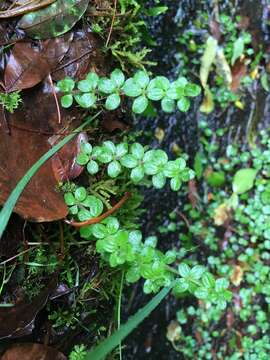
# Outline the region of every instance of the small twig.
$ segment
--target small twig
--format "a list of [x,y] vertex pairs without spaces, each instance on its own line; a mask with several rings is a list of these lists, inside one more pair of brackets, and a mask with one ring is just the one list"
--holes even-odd
[[53,83],[51,76],[51,74],[49,74],[48,77],[51,87],[53,95],[55,100],[57,111],[58,119],[58,123],[61,124],[61,114],[59,105],[57,97]]
[[117,0],[114,0],[114,11],[111,24],[109,32],[105,46],[108,47],[110,40],[114,24],[116,15],[117,7]]
[[98,217],[87,220],[83,222],[77,222],[65,220],[66,223],[74,227],[78,228],[90,225],[99,223],[106,218],[111,215],[117,210],[122,207],[122,206],[128,199],[131,195],[130,193],[126,193],[121,200],[110,209],[109,210]]
[[16,255],[15,255],[12,257],[0,263],[0,266],[4,265],[11,261],[32,250],[38,247],[39,246],[35,246],[31,248],[27,248],[29,249],[23,251]]
[[74,63],[75,62],[76,62],[93,51],[92,49],[87,51],[81,55],[58,67],[51,72],[54,73]]

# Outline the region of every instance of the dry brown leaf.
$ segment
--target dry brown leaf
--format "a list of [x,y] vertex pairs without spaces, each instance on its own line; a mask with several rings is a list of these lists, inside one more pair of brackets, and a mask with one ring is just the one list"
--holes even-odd
[[243,268],[239,265],[234,265],[233,270],[233,272],[230,278],[231,282],[236,286],[239,286],[241,283],[243,279],[244,272]]
[[61,353],[55,349],[41,344],[23,344],[19,345],[15,345],[6,351],[0,360],[65,360],[67,359],[64,354]]
[[[76,109],[70,110],[61,109],[62,121],[61,125],[58,122],[55,100],[52,93],[50,93],[50,85],[46,83],[40,88],[33,90],[29,90],[24,93],[23,98],[23,104],[18,108],[14,114],[6,114],[7,118],[7,125],[10,131],[9,133],[4,125],[4,117],[2,112],[0,115],[0,204],[4,203],[18,182],[32,165],[45,153],[52,147],[55,135],[64,132],[64,134],[70,133],[80,122],[80,118]],[[48,160],[40,169],[27,186],[16,205],[14,211],[26,219],[39,222],[48,221],[52,221],[64,218],[68,211],[61,193],[57,191],[57,181],[52,168],[52,160]],[[67,162],[70,163],[72,157],[77,155],[71,151],[72,155]],[[67,152],[66,149],[71,145],[67,144],[63,152]]]
[[229,219],[230,215],[230,210],[231,210],[227,203],[223,203],[216,208],[214,212],[214,217],[213,215],[215,225],[220,226],[224,225],[227,220]]
[[7,65],[5,70],[4,79],[6,90],[8,92],[30,88],[41,82],[57,65],[61,61],[68,50],[72,39],[72,34],[69,34],[53,39],[41,41],[37,44],[29,42],[18,42],[13,48]]

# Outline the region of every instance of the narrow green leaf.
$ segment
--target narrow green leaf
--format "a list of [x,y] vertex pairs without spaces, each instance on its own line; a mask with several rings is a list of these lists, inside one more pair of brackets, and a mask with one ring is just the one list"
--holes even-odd
[[165,288],[158,293],[153,299],[148,302],[148,304],[141,309],[134,315],[129,319],[127,323],[121,326],[119,330],[115,332],[115,333],[105,340],[95,348],[87,353],[85,360],[102,360],[128,335],[153,311],[167,295],[171,289],[171,287]]

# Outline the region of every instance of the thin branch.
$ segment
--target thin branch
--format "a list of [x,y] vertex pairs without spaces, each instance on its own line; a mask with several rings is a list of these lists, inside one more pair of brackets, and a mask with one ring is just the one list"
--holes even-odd
[[117,0],[114,0],[114,11],[111,24],[109,32],[105,46],[108,47],[110,41],[113,28],[115,20],[117,8]]

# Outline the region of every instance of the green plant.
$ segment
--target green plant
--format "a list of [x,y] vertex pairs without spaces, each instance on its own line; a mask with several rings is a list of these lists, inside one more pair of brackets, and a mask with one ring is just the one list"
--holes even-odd
[[87,351],[85,345],[75,345],[73,350],[72,351],[69,356],[69,360],[85,360],[87,353]]
[[22,99],[19,91],[14,91],[16,92],[8,93],[0,93],[0,105],[2,105],[4,109],[11,113],[15,113],[14,112],[19,106],[21,102],[22,104]]
[[97,74],[92,72],[88,74],[85,80],[81,80],[77,84],[70,78],[63,79],[57,83],[57,88],[64,94],[61,99],[61,103],[63,107],[68,108],[72,106],[74,99],[79,106],[87,109],[96,108],[99,102],[105,102],[104,106],[108,110],[116,110],[121,104],[122,97],[125,96],[133,99],[132,111],[137,114],[142,114],[151,105],[153,101],[161,101],[161,107],[164,112],[170,113],[175,111],[176,105],[179,111],[186,112],[190,107],[190,102],[189,98],[198,96],[202,90],[198,85],[188,82],[186,78],[181,77],[171,83],[165,76],[160,76],[150,79],[149,74],[145,71],[137,71],[133,77],[126,79],[124,73],[119,69],[115,69],[111,74],[109,79],[104,77],[100,78]]
[[[267,319],[269,315],[270,291],[268,284],[269,278],[269,261],[270,235],[268,227],[270,212],[269,204],[270,174],[269,160],[270,150],[269,131],[261,131],[257,146],[240,150],[240,144],[229,144],[224,155],[219,153],[219,144],[227,129],[219,129],[215,132],[211,131],[205,122],[200,122],[200,136],[201,147],[196,157],[196,173],[202,185],[198,194],[195,207],[190,204],[185,204],[183,211],[189,225],[186,237],[191,241],[204,247],[208,270],[217,277],[222,276],[231,284],[230,289],[233,293],[233,300],[225,310],[220,307],[207,307],[204,303],[192,306],[182,306],[177,315],[177,324],[174,337],[169,337],[175,350],[183,353],[187,359],[194,357],[194,351],[201,360],[212,359],[214,353],[217,358],[222,358],[230,360],[238,359],[267,359],[270,345],[269,326]],[[218,183],[208,180],[219,172],[223,172],[223,181]],[[192,268],[197,262],[196,256],[186,254],[186,260]],[[196,295],[203,298],[206,296],[203,290]],[[226,340],[221,336],[226,333]],[[182,227],[188,226],[183,222]]]
[[[96,249],[102,259],[112,267],[122,268],[125,273],[125,279],[129,284],[138,281],[141,277],[145,279],[144,288],[145,293],[157,292],[162,286],[169,286],[176,276],[177,280],[173,290],[176,295],[188,291],[208,301],[216,303],[222,307],[226,306],[226,300],[230,299],[230,294],[227,290],[228,283],[216,280],[207,273],[205,268],[198,266],[191,269],[185,264],[179,266],[178,270],[168,266],[175,262],[177,255],[176,251],[170,250],[164,254],[156,249],[157,241],[156,237],[149,237],[143,243],[141,231],[128,230],[120,225],[120,221],[115,217],[110,216],[103,220],[98,220],[103,212],[104,205],[101,199],[91,194],[91,188],[80,187],[74,187],[73,192],[66,192],[64,196],[66,204],[70,207],[70,214],[81,222],[75,225],[81,227],[80,234],[84,239],[96,240]],[[115,145],[110,141],[106,141],[100,146],[93,147],[88,143],[81,144],[81,151],[76,159],[78,163],[85,166],[90,175],[96,174],[103,171],[104,163],[107,168],[107,175],[116,181],[122,170],[126,171],[125,180],[128,175],[135,184],[142,183],[145,176],[152,176],[152,185],[159,189],[165,185],[166,177],[170,178],[170,186],[175,191],[179,191],[182,181],[186,182],[194,177],[193,171],[186,167],[186,162],[183,157],[173,161],[169,161],[166,153],[161,150],[146,150],[140,143],[135,143],[130,146],[126,143],[122,143]],[[91,224],[96,217],[98,223]]]

